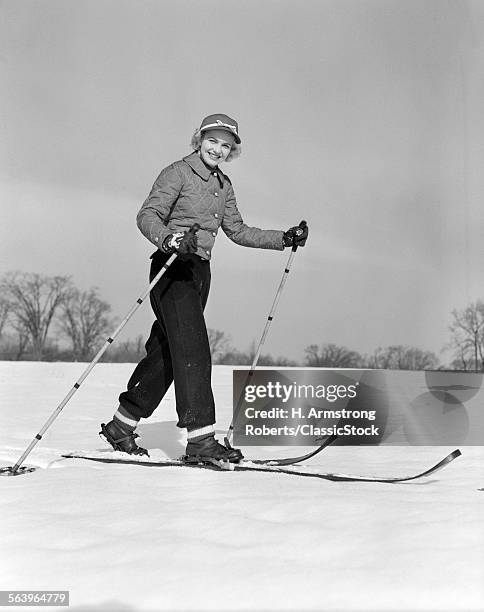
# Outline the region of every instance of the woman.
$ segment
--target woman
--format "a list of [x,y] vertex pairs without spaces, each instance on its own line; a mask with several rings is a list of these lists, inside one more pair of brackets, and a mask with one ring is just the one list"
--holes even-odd
[[[243,246],[279,250],[292,245],[304,246],[308,231],[295,226],[286,231],[265,230],[245,225],[238,210],[232,184],[218,166],[239,156],[241,151],[237,122],[224,114],[214,114],[203,119],[200,128],[196,130],[191,142],[194,152],[162,170],[137,216],[137,224],[143,235],[158,248],[152,258],[150,278],[154,277],[174,251],[179,255],[150,293],[150,302],[156,317],[146,346],[146,355],[137,366],[127,384],[127,390],[119,395],[120,404],[110,423],[101,425],[101,433],[115,450],[140,455],[148,454],[146,449],[137,446],[135,430],[140,419],[150,417],[174,380],[178,426],[187,430],[186,460],[219,460],[237,462],[243,457],[241,451],[221,444],[214,437],[215,408],[211,385],[211,356],[204,315],[210,284],[210,259],[216,236],[220,228],[232,241]],[[197,234],[188,231],[196,222],[200,227]]]

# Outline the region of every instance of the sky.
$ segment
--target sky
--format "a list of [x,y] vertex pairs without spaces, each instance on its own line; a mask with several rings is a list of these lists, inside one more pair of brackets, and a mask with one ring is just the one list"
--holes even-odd
[[[190,153],[190,137],[205,115],[221,111],[239,120],[243,156],[223,167],[233,183],[241,213],[247,224],[269,229],[286,229],[306,218],[311,232],[306,248],[298,250],[263,352],[300,359],[309,344],[337,343],[363,353],[392,344],[412,345],[436,352],[445,363],[451,311],[484,296],[484,174],[484,4],[478,1],[328,0],[205,0],[76,0],[0,0],[0,203],[0,275],[10,270],[70,275],[80,288],[96,287],[121,318],[147,286],[148,258],[154,248],[136,228],[135,217],[161,168]],[[206,312],[207,326],[225,331],[240,350],[259,340],[290,252],[243,249],[219,234],[213,254],[211,294]],[[147,336],[153,316],[146,304],[124,330],[123,337]]]

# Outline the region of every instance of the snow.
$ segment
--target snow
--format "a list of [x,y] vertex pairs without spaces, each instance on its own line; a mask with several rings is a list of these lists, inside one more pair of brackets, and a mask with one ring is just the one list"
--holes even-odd
[[[464,455],[430,478],[404,484],[342,483],[280,475],[103,464],[59,457],[63,453],[79,449],[99,451],[107,446],[98,436],[99,423],[110,419],[133,366],[129,364],[98,364],[25,462],[42,468],[30,474],[0,479],[1,545],[0,590],[70,590],[70,610],[101,610],[134,611],[159,610],[482,610],[484,606],[484,490],[484,450],[479,447],[460,447]],[[1,409],[0,466],[13,465],[85,368],[85,364],[0,362]],[[366,474],[407,475],[429,467],[455,448],[444,447],[383,447],[330,447],[308,463],[308,469]],[[178,457],[184,450],[184,434],[176,428],[173,393],[169,394],[152,418],[140,426],[141,442],[153,456]],[[218,432],[223,435],[231,418],[232,367],[214,367],[213,384],[218,409]],[[246,448],[247,457],[302,454],[303,449]]]

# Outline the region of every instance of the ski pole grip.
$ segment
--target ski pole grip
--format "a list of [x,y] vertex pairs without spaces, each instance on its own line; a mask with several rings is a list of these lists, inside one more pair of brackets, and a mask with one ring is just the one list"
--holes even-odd
[[[307,222],[305,220],[301,220],[301,221],[298,226],[299,228],[303,229],[307,226]],[[294,237],[293,242],[292,251],[294,252],[296,251],[298,247],[296,243],[296,237]]]

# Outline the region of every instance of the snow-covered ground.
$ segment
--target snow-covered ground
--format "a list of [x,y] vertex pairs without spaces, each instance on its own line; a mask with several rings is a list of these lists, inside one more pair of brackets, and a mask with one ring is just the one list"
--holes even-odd
[[[43,468],[30,474],[0,479],[0,590],[70,590],[70,610],[115,610],[120,612],[152,610],[484,610],[484,490],[484,451],[477,447],[461,447],[463,456],[430,478],[404,484],[340,483],[282,475],[114,465],[61,459],[60,454],[70,450],[107,448],[98,436],[99,423],[110,419],[133,365],[99,364],[26,461]],[[12,465],[83,371],[85,364],[0,362],[0,466]],[[405,475],[425,469],[455,448],[443,447],[384,447],[331,447],[308,463],[308,469],[368,474]],[[175,425],[174,397],[170,394],[152,418],[140,426],[141,442],[155,456],[177,457],[184,451],[184,437]],[[232,367],[217,366],[213,378],[221,435],[231,420]],[[254,447],[244,449],[248,457],[302,453],[303,449],[274,449]]]

